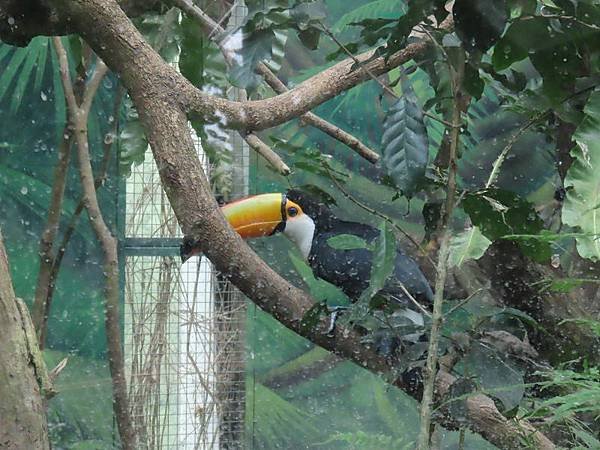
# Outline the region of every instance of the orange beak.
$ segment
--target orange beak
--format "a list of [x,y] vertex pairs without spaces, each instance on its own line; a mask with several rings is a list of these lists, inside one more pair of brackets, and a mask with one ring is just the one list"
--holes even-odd
[[257,195],[235,201],[224,206],[221,209],[227,220],[238,234],[244,239],[268,236],[274,234],[285,222],[285,196],[279,193]]
[[[284,195],[280,193],[271,193],[252,196],[238,200],[223,206],[221,210],[233,229],[244,239],[260,237],[272,235],[284,227],[286,215],[285,214],[286,199]],[[200,253],[199,245],[185,238],[180,248],[182,263],[191,257]]]

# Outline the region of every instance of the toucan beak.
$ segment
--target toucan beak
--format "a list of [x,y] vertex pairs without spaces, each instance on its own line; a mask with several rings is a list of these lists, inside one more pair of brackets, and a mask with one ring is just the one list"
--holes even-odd
[[285,222],[285,196],[279,193],[257,195],[235,201],[224,206],[221,209],[227,220],[238,234],[243,238],[253,238],[267,236],[274,234]]
[[[278,193],[268,193],[247,197],[222,206],[221,210],[233,229],[244,239],[260,237],[272,235],[283,228],[285,224],[285,204],[286,200],[285,195]],[[183,243],[180,248],[181,261],[184,262],[191,257],[200,253],[198,246],[193,241],[184,238]]]

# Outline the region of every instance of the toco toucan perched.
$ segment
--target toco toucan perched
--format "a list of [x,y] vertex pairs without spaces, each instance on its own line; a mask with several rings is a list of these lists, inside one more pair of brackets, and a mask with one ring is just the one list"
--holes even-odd
[[[284,194],[276,193],[256,195],[229,203],[222,207],[222,211],[233,228],[244,238],[251,238],[272,235],[280,231],[297,246],[316,276],[338,286],[352,301],[356,301],[369,285],[373,260],[372,252],[367,248],[340,249],[331,247],[328,242],[331,238],[343,234],[355,235],[370,244],[378,238],[380,231],[371,226],[355,222],[345,221],[337,218],[325,204],[299,190],[293,189]],[[380,294],[410,307],[412,303],[405,293],[401,285],[421,304],[430,305],[434,299],[429,283],[415,261],[399,249],[396,255],[393,276],[390,276]],[[197,253],[192,242],[184,241],[181,250],[182,262]]]

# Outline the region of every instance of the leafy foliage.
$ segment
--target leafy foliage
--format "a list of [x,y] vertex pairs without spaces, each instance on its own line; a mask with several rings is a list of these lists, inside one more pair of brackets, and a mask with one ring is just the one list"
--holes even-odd
[[454,4],[453,11],[453,15],[457,33],[466,49],[470,50],[477,49],[481,51],[486,51],[497,41],[502,34],[508,17],[507,6],[505,0],[485,0],[481,1],[467,0],[457,0]]

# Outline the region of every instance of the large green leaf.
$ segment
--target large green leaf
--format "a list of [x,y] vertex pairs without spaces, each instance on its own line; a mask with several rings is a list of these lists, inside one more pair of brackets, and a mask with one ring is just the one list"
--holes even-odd
[[562,218],[564,223],[592,235],[576,237],[578,253],[583,257],[595,260],[600,260],[600,178],[598,174],[600,169],[600,90],[596,90],[590,97],[584,110],[585,118],[576,130],[573,138],[578,145],[572,150],[571,154],[575,159],[565,178],[565,186],[567,193],[562,212]]
[[424,178],[428,159],[429,140],[423,118],[423,112],[409,83],[405,82],[403,86],[403,94],[388,111],[383,125],[384,129],[382,139],[383,163],[387,171],[404,195],[410,197],[415,193],[416,185]]
[[[474,225],[478,227],[485,236],[493,241],[506,235],[519,234],[538,234],[543,230],[544,224],[531,203],[514,193],[509,191],[494,188],[467,194],[462,202],[462,206]],[[519,245],[525,254],[541,262],[550,258],[551,250],[549,243],[542,240],[519,241]]]
[[450,244],[450,250],[448,262],[450,267],[459,267],[465,262],[472,259],[479,259],[491,244],[491,241],[482,234],[478,227],[475,226],[470,229],[452,237]]
[[394,265],[397,251],[395,237],[393,231],[387,221],[382,221],[379,228],[380,234],[374,245],[372,256],[373,262],[371,269],[371,274],[369,287],[362,293],[358,303],[364,307],[384,286],[386,281],[394,269]]
[[456,31],[458,35],[467,49],[478,49],[484,52],[491,47],[498,39],[502,35],[508,16],[507,6],[505,0],[456,0],[452,9]]

